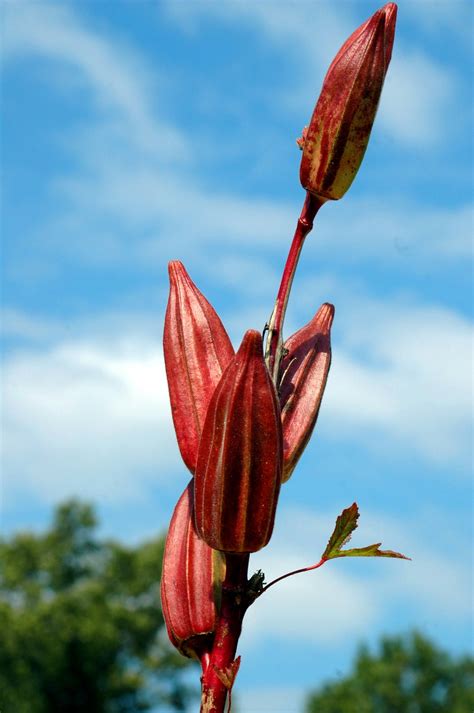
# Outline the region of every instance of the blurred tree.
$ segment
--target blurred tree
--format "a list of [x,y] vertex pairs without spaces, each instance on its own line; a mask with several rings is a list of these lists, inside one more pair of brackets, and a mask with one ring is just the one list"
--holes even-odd
[[353,672],[339,681],[323,685],[319,692],[311,694],[307,702],[306,713],[468,713],[474,710],[474,659],[466,657],[455,660],[417,632],[408,637],[388,637],[381,640],[379,652],[372,656],[365,646],[360,648],[353,667]]
[[4,713],[135,713],[166,705],[176,710],[183,710],[191,692],[182,684],[181,673],[188,662],[168,647],[159,598],[159,586],[164,540],[159,538],[132,549],[113,541],[98,541],[96,533],[96,517],[91,506],[71,500],[57,508],[51,529],[44,534],[21,533],[0,542],[0,709]]

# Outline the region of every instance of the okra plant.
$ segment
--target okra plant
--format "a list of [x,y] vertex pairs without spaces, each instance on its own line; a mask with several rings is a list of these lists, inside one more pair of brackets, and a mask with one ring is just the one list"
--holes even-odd
[[331,359],[330,333],[335,307],[324,303],[309,323],[287,339],[283,339],[283,325],[290,291],[304,241],[311,229],[316,215],[326,201],[341,199],[352,183],[366,150],[393,47],[397,7],[389,2],[356,30],[342,46],[328,70],[313,115],[297,143],[302,151],[300,179],[306,194],[271,316],[263,331],[247,330],[236,353],[219,317],[178,260],[169,265],[170,291],[164,330],[164,353],[173,420],[181,456],[192,476],[173,512],[166,543],[161,584],[162,608],[171,642],[183,655],[197,659],[201,666],[201,713],[222,713],[228,704],[241,660],[235,655],[245,613],[269,588],[287,576],[318,568],[330,559],[351,556],[405,557],[399,553],[380,549],[380,543],[361,548],[343,549],[357,525],[358,513],[356,502],[342,512],[320,561],[265,584],[262,571],[249,576],[249,556],[270,543],[281,486],[290,478],[315,426],[329,371]]

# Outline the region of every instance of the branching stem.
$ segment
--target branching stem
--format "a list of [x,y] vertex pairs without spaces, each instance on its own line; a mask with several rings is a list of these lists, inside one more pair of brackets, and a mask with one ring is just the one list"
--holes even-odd
[[274,580],[264,586],[258,594],[257,597],[261,596],[265,592],[272,586],[286,578],[297,574],[314,570],[322,566],[328,559],[322,558],[319,562],[313,565],[295,570],[280,576]]

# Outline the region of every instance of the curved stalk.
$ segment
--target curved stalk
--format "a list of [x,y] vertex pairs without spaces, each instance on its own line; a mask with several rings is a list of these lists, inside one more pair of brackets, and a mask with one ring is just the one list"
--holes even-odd
[[276,386],[278,386],[279,371],[283,348],[282,331],[288,300],[303,244],[306,237],[312,229],[314,219],[319,209],[324,204],[324,199],[307,192],[306,197],[296,228],[283,273],[274,308],[268,324],[268,334],[265,352],[265,357],[268,369]]

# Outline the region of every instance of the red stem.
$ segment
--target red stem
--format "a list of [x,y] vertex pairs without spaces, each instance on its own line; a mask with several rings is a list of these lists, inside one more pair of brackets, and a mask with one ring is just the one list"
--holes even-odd
[[[226,703],[230,696],[233,681],[239,662],[234,663],[238,640],[241,632],[243,618],[246,610],[255,596],[250,599],[247,592],[249,554],[226,554],[226,574],[222,589],[221,606],[212,651],[203,657],[202,664],[203,674],[201,680],[201,704],[200,713],[224,713]],[[268,368],[276,384],[282,353],[282,330],[288,299],[302,246],[307,235],[312,230],[314,217],[323,203],[321,199],[307,192],[305,202],[299,218],[284,270],[275,305],[268,328],[269,332],[266,347],[266,356]],[[297,572],[284,575],[266,586],[261,593],[277,582]],[[316,565],[299,571],[313,569],[321,565],[322,561]]]
[[208,664],[205,669],[202,676],[201,713],[224,713],[227,697],[232,686],[233,680],[225,682],[222,677],[231,675],[229,667],[234,662],[238,640],[241,632],[242,622],[246,610],[250,602],[246,596],[249,554],[226,554],[226,573],[222,589],[221,607],[213,646]]
[[272,586],[286,578],[297,574],[314,570],[322,566],[328,559],[322,558],[319,562],[313,565],[295,570],[282,575],[264,586],[258,594],[259,597]]
[[277,385],[280,362],[282,355],[282,329],[291,287],[301,251],[306,237],[313,227],[314,218],[324,201],[311,193],[307,192],[306,197],[296,228],[283,273],[274,308],[268,326],[268,336],[266,346],[266,356],[268,369]]

